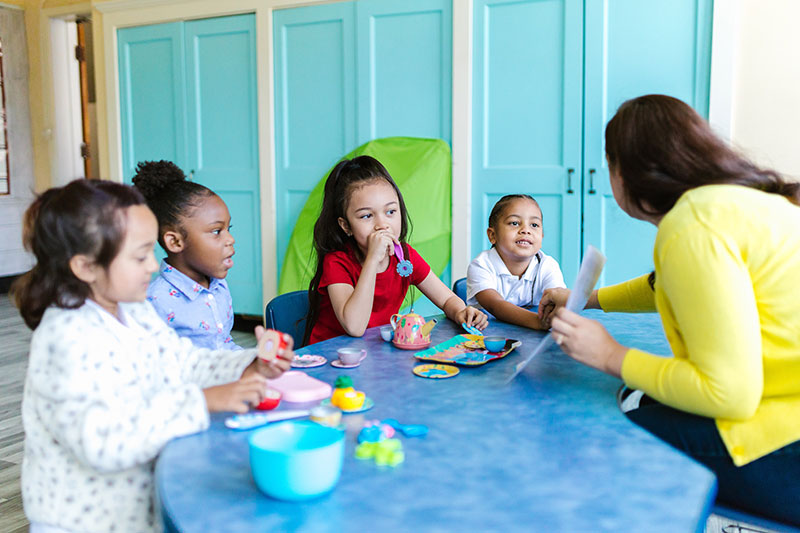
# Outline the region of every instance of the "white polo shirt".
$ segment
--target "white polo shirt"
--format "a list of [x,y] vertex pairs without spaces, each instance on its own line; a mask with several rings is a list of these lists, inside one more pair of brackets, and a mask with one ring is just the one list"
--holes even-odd
[[478,255],[469,265],[467,273],[467,305],[479,306],[476,295],[484,290],[494,289],[507,301],[521,307],[530,307],[538,305],[545,289],[556,287],[566,287],[560,268],[556,260],[539,250],[533,258],[523,275],[519,277],[512,275],[494,247]]

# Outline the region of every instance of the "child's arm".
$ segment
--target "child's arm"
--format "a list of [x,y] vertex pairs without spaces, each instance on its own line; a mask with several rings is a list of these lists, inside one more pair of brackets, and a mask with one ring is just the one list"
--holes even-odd
[[389,233],[383,229],[372,233],[369,237],[367,255],[362,265],[362,269],[355,287],[346,283],[335,283],[327,285],[328,295],[337,319],[347,334],[358,338],[363,335],[367,327],[372,313],[376,279],[381,263],[390,256],[394,241]]
[[545,329],[537,313],[522,308],[505,300],[496,290],[490,289],[485,289],[475,296],[481,306],[501,321],[534,329]]
[[446,316],[458,324],[464,323],[475,326],[479,329],[485,329],[488,325],[488,317],[479,310],[471,306],[467,306],[464,301],[454,294],[431,270],[423,281],[417,285],[421,292],[433,302],[438,307],[443,310]]

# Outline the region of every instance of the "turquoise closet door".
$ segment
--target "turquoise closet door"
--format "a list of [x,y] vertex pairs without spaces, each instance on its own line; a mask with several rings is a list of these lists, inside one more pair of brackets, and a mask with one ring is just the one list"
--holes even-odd
[[656,229],[653,225],[630,218],[615,203],[609,183],[604,147],[605,126],[622,102],[630,98],[651,93],[662,93],[676,97],[690,104],[704,117],[708,112],[712,15],[712,0],[586,0],[586,66],[584,171],[583,178],[584,210],[584,245],[591,244],[602,250],[608,259],[600,284],[606,285],[620,282],[651,271],[653,267],[653,246]]
[[184,47],[182,23],[170,23],[122,29],[118,30],[118,48],[120,99],[120,117],[123,178],[129,184],[139,161],[167,159],[174,162],[182,168],[187,168],[184,72]]
[[188,166],[185,170],[193,174],[193,179],[215,191],[226,203],[231,214],[232,233],[236,239],[234,265],[227,277],[237,314],[263,315],[262,290],[260,192],[259,177],[257,79],[255,20],[253,14],[193,21],[185,23],[187,132]]
[[543,251],[558,260],[568,283],[575,277],[580,254],[580,223],[581,203],[580,186],[582,118],[583,4],[580,0],[474,0],[473,103],[472,232],[471,257],[490,247],[486,234],[488,217],[495,202],[504,195],[515,193],[531,194],[537,200],[543,211]]
[[358,146],[372,139],[393,136],[409,136],[451,139],[451,90],[452,20],[450,0],[361,0],[274,11],[277,257],[280,270],[292,230],[310,191],[337,160]]
[[222,197],[231,212],[236,245],[235,267],[227,275],[236,313],[260,316],[263,312],[261,270],[260,200],[259,195],[255,26],[253,14],[129,28],[118,30],[123,177],[129,183],[138,161],[167,159],[173,161],[197,182],[209,187]]
[[277,267],[280,271],[294,224],[310,192],[323,175],[337,160],[356,146],[355,37],[355,10],[352,2],[274,11],[275,122]]

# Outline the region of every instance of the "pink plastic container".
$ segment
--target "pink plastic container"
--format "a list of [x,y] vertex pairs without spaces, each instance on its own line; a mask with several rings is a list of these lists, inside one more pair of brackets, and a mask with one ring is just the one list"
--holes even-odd
[[332,393],[332,388],[329,384],[312,377],[301,371],[294,370],[288,371],[275,380],[268,380],[268,386],[281,392],[283,402],[302,403],[318,401],[330,397]]

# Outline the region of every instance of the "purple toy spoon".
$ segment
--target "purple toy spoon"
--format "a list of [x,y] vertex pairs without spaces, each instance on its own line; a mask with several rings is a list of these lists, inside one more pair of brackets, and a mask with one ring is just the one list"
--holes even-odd
[[413,267],[412,263],[404,258],[404,254],[401,245],[398,243],[394,243],[394,251],[399,261],[396,269],[398,273],[401,277],[407,277],[411,275],[413,271]]

